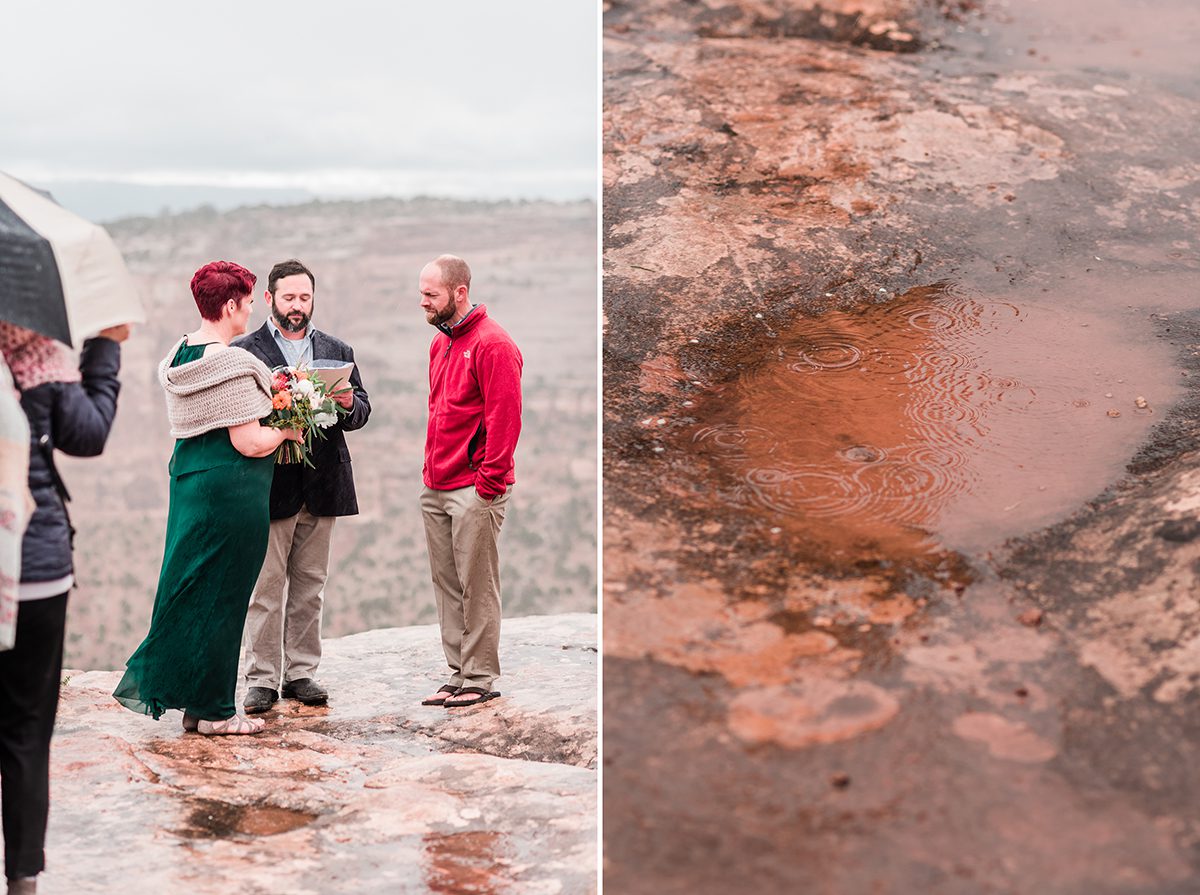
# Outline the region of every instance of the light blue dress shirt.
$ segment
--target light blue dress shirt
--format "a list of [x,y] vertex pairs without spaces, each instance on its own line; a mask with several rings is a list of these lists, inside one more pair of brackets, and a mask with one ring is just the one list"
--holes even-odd
[[303,339],[290,339],[285,336],[272,317],[268,317],[267,322],[276,344],[280,349],[287,364],[294,368],[304,364],[311,366],[313,359],[312,335],[314,331],[312,325],[307,326]]

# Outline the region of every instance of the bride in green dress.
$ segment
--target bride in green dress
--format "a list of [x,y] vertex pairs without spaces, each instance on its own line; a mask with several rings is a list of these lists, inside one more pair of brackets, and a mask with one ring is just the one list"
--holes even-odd
[[268,428],[258,422],[272,411],[269,369],[249,353],[228,343],[246,331],[252,307],[255,276],[240,265],[219,260],[203,266],[192,279],[191,289],[202,318],[199,328],[178,341],[159,366],[159,380],[167,395],[168,411],[176,444],[170,462],[170,491],[165,550],[148,635],[127,662],[127,669],[113,696],[129,709],[158,718],[168,709],[182,709],[184,730],[208,735],[253,734],[263,730],[263,721],[238,715],[234,702],[242,631],[250,597],[267,549],[274,450],[285,440],[302,440],[301,431]]

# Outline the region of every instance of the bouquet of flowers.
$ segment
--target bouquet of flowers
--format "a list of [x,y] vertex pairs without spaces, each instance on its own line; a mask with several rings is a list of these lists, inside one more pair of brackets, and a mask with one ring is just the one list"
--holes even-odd
[[335,401],[333,396],[353,390],[349,385],[331,392],[317,373],[304,367],[295,368],[284,366],[273,369],[272,398],[273,410],[263,423],[272,428],[295,428],[304,431],[304,442],[284,441],[275,453],[275,463],[291,463],[302,462],[315,469],[311,459],[314,437],[325,438],[323,430],[335,424],[340,417],[351,412]]

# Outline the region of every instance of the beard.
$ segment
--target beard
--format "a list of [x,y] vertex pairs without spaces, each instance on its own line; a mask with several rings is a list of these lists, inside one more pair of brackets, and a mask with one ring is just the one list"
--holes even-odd
[[271,312],[274,320],[281,330],[294,333],[304,331],[308,326],[312,316],[299,311],[293,311],[287,316],[281,314],[275,306],[272,306]]
[[456,308],[453,302],[448,302],[445,308],[439,311],[435,309],[430,309],[426,311],[426,318],[428,323],[435,326],[446,323],[452,319],[456,313]]

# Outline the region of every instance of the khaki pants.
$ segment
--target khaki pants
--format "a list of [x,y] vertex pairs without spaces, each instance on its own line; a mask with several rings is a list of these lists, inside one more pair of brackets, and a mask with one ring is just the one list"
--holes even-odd
[[451,671],[450,685],[490,688],[500,673],[498,650],[501,619],[501,603],[497,541],[512,488],[490,502],[484,501],[472,487],[442,492],[425,487],[420,498],[444,652]]
[[246,677],[248,685],[276,689],[285,682],[314,677],[321,657],[321,616],[324,586],[327,580],[333,517],[316,517],[303,507],[296,516],[271,521],[267,553],[252,596],[246,619]]

